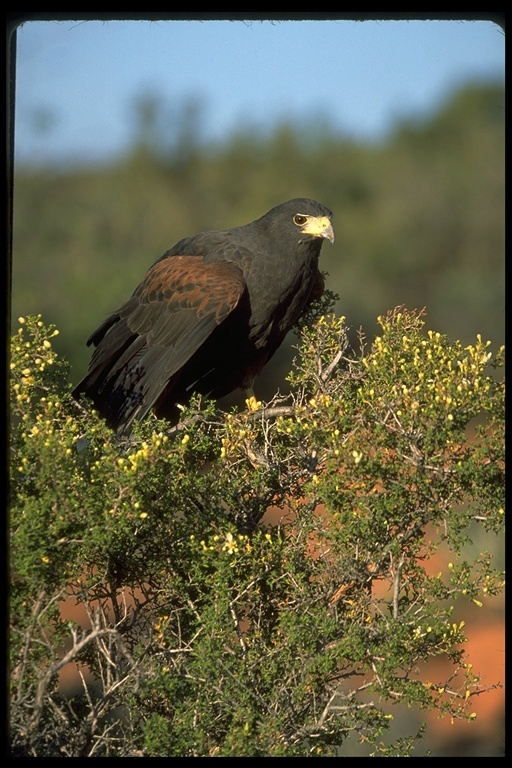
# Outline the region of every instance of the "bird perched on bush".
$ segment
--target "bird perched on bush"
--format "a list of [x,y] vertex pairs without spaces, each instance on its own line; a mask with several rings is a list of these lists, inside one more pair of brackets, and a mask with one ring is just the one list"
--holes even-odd
[[275,207],[253,222],[226,230],[204,232],[181,240],[150,267],[130,298],[101,324],[86,342],[94,348],[87,374],[72,392],[76,398],[85,393],[110,426],[120,434],[129,433],[133,421],[143,419],[152,408],[159,418],[166,417],[176,422],[179,413],[177,405],[186,403],[193,392],[217,399],[239,388],[247,389],[311,302],[323,293],[324,281],[318,266],[321,245],[325,239],[334,242],[331,210],[312,199],[296,198]]

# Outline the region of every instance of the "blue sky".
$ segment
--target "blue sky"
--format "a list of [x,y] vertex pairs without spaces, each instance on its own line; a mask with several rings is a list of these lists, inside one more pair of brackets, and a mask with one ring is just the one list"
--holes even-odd
[[103,21],[25,22],[17,32],[17,74],[15,124],[16,160],[21,161],[105,161],[124,151],[134,136],[133,103],[142,93],[156,96],[172,107],[197,98],[203,105],[201,132],[204,139],[221,141],[242,125],[266,130],[285,118],[310,124],[317,119],[326,121],[337,131],[358,139],[377,141],[385,137],[397,118],[421,116],[438,107],[456,86],[469,82],[495,81],[504,77],[505,37],[502,29],[490,21],[205,21]]

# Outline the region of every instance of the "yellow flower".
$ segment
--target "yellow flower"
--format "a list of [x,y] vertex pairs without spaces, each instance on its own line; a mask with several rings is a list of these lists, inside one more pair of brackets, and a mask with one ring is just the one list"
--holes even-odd
[[255,396],[251,396],[245,400],[245,402],[249,411],[256,411],[261,407],[262,403],[263,402],[256,400]]
[[225,538],[226,540],[222,548],[224,551],[228,551],[231,555],[232,554],[238,551],[237,544],[231,532],[228,532]]

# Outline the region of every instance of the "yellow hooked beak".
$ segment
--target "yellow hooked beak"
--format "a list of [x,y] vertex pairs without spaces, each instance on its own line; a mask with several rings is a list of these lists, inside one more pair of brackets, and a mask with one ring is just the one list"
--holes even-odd
[[306,222],[301,228],[302,232],[316,237],[321,237],[329,240],[331,244],[334,244],[335,238],[334,230],[331,222],[329,218],[325,216],[318,217],[308,216]]

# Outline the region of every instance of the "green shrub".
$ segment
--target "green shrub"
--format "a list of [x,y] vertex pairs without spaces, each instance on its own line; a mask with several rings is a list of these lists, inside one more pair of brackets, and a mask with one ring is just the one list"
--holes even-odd
[[[177,428],[152,418],[137,426],[130,440],[119,441],[85,402],[72,401],[66,364],[52,350],[53,329],[36,317],[22,319],[11,344],[11,444],[10,563],[11,747],[15,756],[330,756],[348,754],[360,742],[369,755],[409,755],[423,732],[390,736],[394,705],[472,720],[471,698],[485,690],[465,656],[464,620],[454,619],[454,606],[480,605],[503,590],[503,572],[491,556],[504,524],[504,414],[503,349],[494,355],[480,338],[467,348],[425,328],[422,313],[397,309],[380,320],[381,334],[366,351],[348,352],[344,320],[326,312],[301,328],[299,353],[290,377],[294,395],[264,404],[250,398],[244,412],[219,413],[212,403],[191,403]],[[58,681],[65,666],[75,664],[82,676],[81,688],[66,696]],[[446,679],[429,681],[425,672],[429,659],[447,658],[452,668]],[[88,618],[82,625],[63,619],[65,601],[77,602]],[[451,554],[445,569],[432,575],[432,557],[444,546]]]

